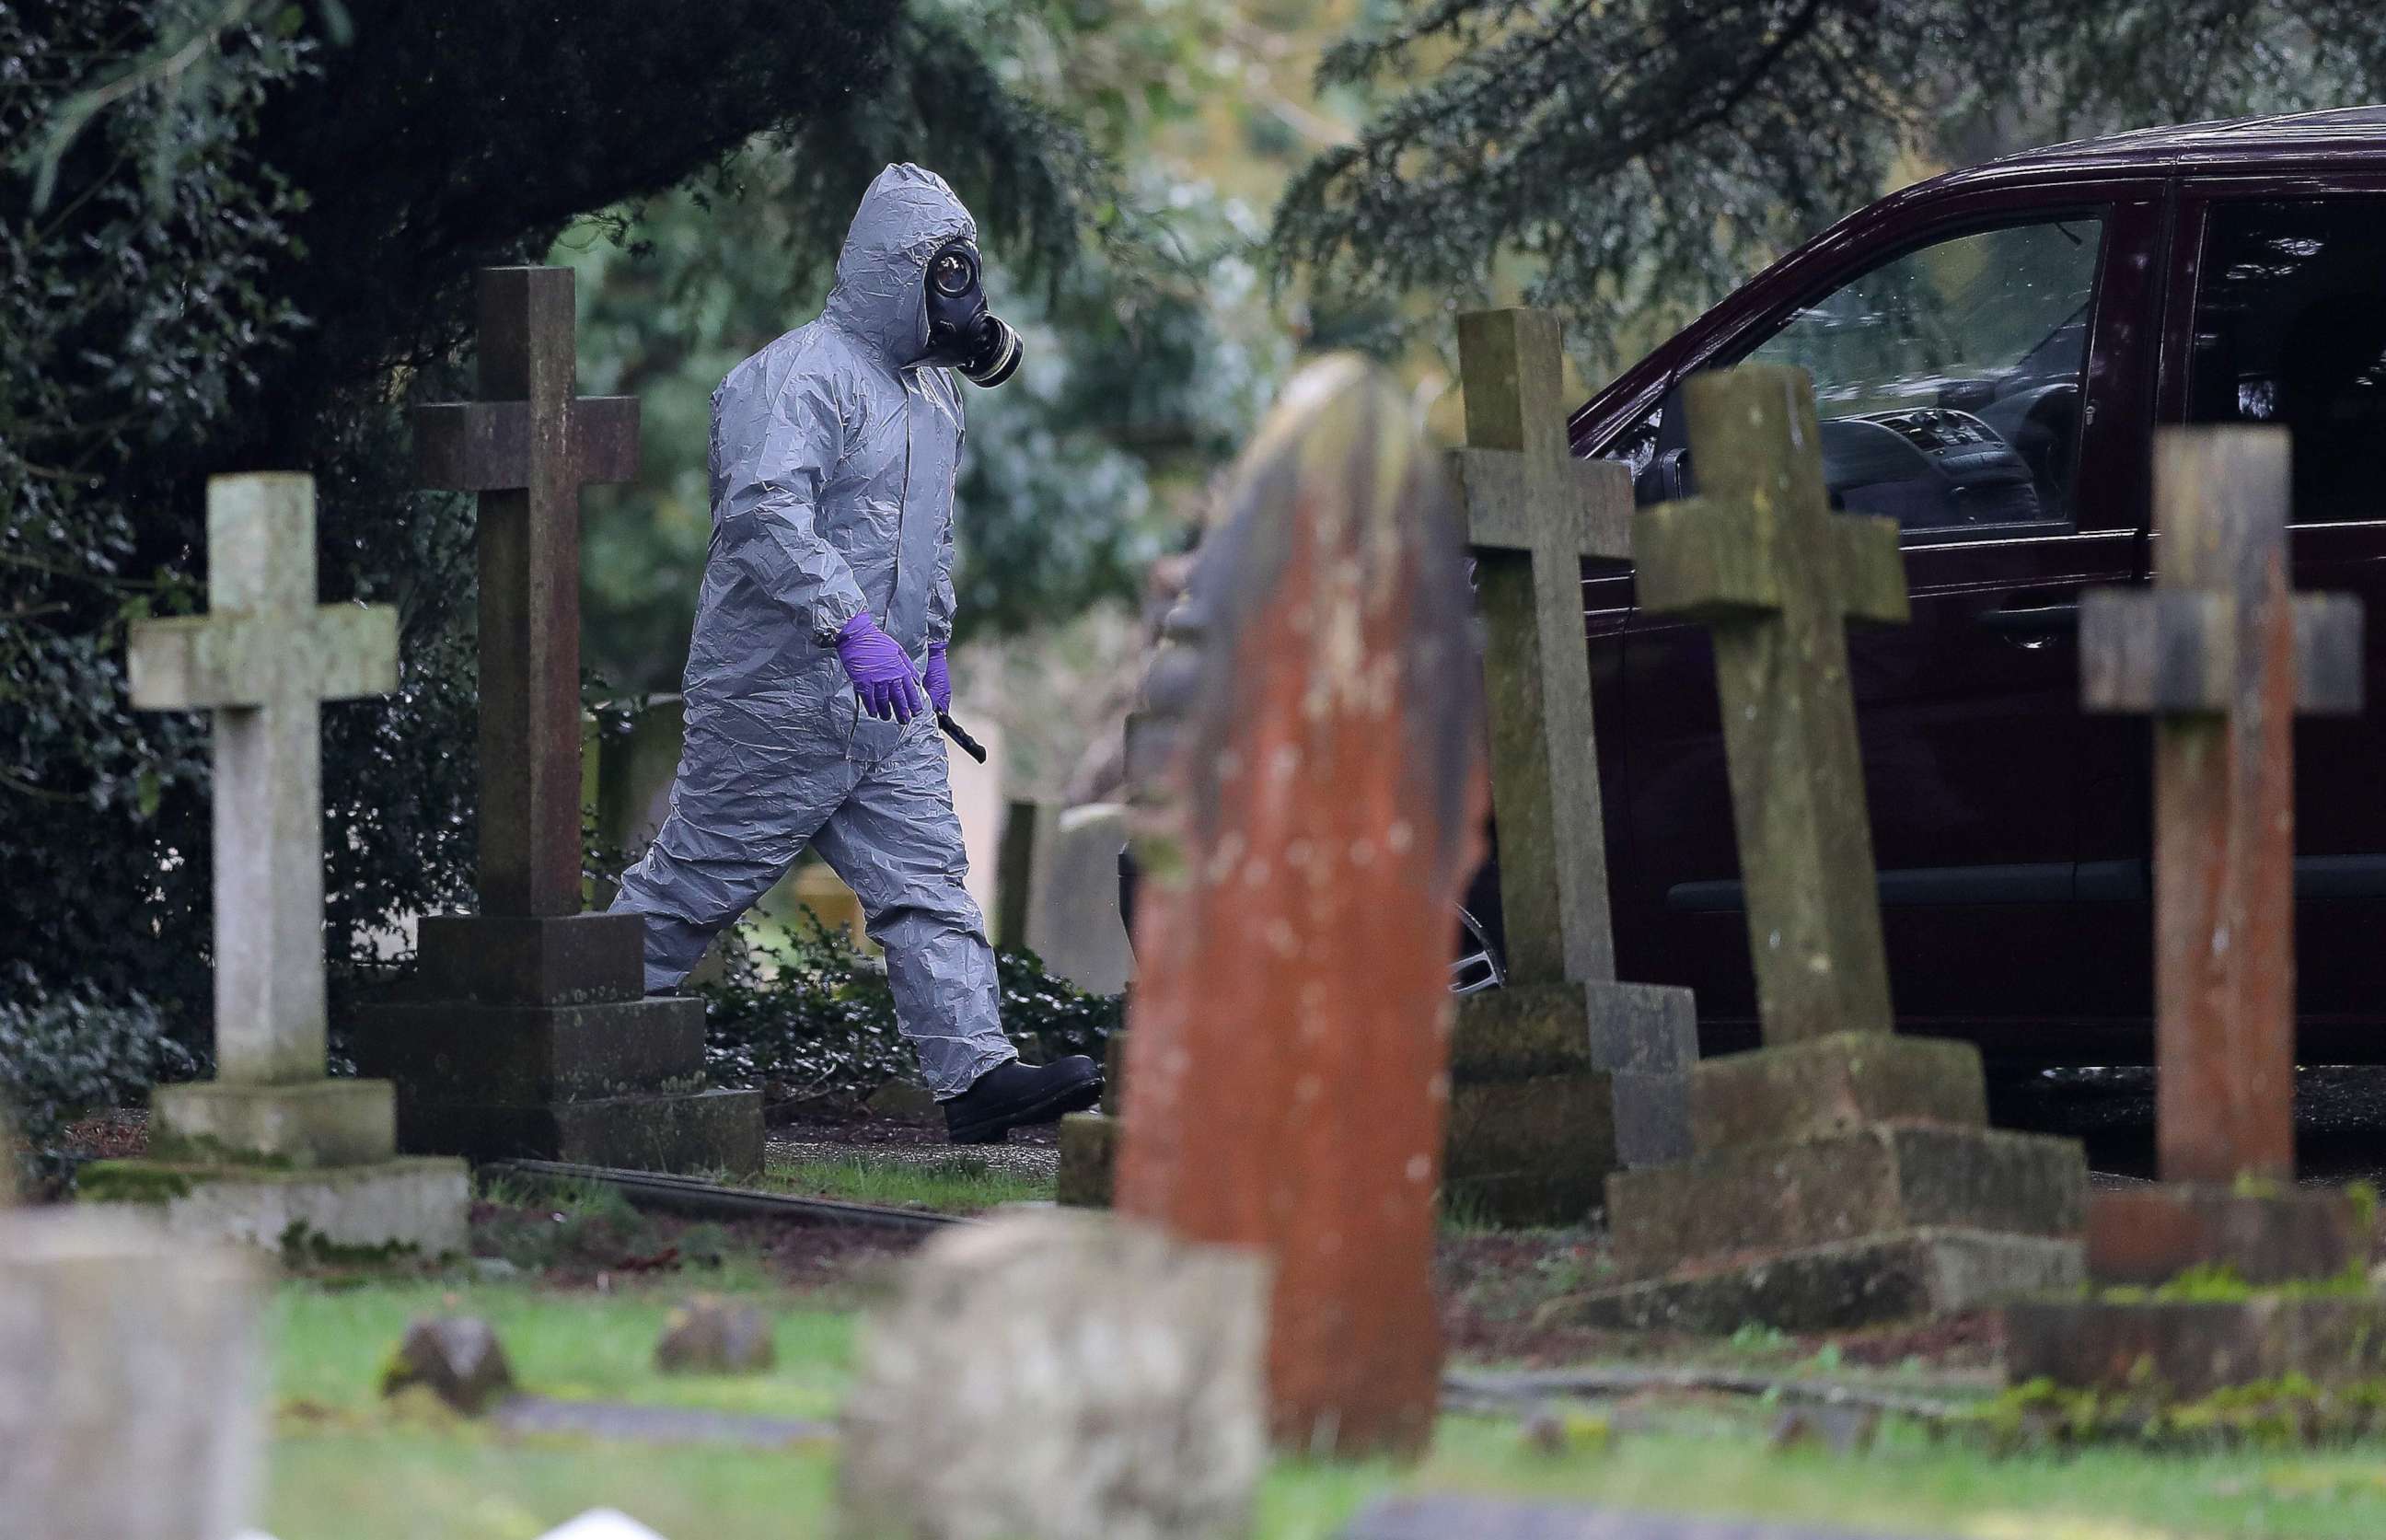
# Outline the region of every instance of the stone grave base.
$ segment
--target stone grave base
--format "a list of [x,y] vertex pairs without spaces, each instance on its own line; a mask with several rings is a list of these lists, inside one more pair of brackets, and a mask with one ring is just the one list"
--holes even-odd
[[1117,1119],[1099,1112],[1082,1112],[1065,1116],[1060,1123],[1059,1172],[1055,1196],[1059,1206],[1106,1209],[1112,1206],[1118,1138],[1121,1125]]
[[157,1216],[172,1237],[197,1243],[232,1243],[312,1257],[415,1255],[435,1258],[466,1250],[470,1183],[464,1161],[446,1158],[396,1158],[366,1164],[294,1169],[228,1163],[188,1163],[152,1158],[94,1162],[78,1178],[81,1200],[91,1204],[143,1207]]
[[1876,1124],[1814,1138],[1728,1146],[1667,1169],[1617,1174],[1607,1183],[1616,1259],[1626,1276],[1643,1279],[1683,1266],[1934,1228],[2074,1239],[2081,1228],[2085,1196],[2085,1161],[2076,1143],[2046,1136],[1929,1124]]
[[1753,1321],[1790,1331],[1827,1331],[1966,1310],[2082,1283],[2081,1246],[2074,1240],[1955,1229],[1929,1228],[1777,1252],[1737,1264],[1726,1264],[1560,1298],[1543,1308],[1542,1324],[1726,1334]]
[[2100,1284],[2160,1285],[2198,1266],[2224,1269],[2245,1283],[2259,1285],[2340,1276],[2365,1256],[2367,1245],[2352,1201],[2343,1192],[2279,1186],[2267,1191],[2241,1191],[2228,1184],[2161,1183],[2094,1195],[2088,1210],[2088,1268]]
[[669,1171],[753,1172],[760,1168],[763,1133],[760,1093],[704,1090],[704,1015],[700,999],[643,995],[643,917],[632,914],[583,914],[563,917],[432,916],[421,920],[420,976],[403,996],[358,1011],[352,1049],[361,1070],[396,1083],[398,1147],[474,1159],[529,1158]]
[[753,1174],[763,1167],[763,1129],[760,1091],[713,1089],[522,1105],[400,1103],[398,1130],[401,1148],[454,1151],[477,1162],[518,1158],[656,1171]]
[[1103,1087],[1098,1111],[1067,1115],[1060,1124],[1059,1170],[1055,1202],[1065,1207],[1108,1208],[1113,1206],[1114,1179],[1123,1124],[1119,1112],[1124,1092],[1127,1033],[1122,1030],[1111,1033],[1105,1046]]
[[2386,1380],[2386,1299],[2373,1293],[2341,1295],[2258,1295],[2241,1300],[2123,1300],[2083,1298],[2023,1301],[2007,1307],[2005,1358],[2009,1382],[2019,1385],[2042,1377],[2065,1387],[2117,1391],[2158,1390],[2170,1397],[2193,1400],[2229,1387],[2265,1383],[2296,1374],[2322,1386]]
[[1505,1224],[1579,1223],[1601,1204],[1606,1174],[1626,1164],[1655,1164],[1688,1153],[1689,1065],[1697,1051],[1695,1017],[1689,992],[1653,985],[1554,983],[1513,985],[1463,997],[1455,1004],[1444,1179],[1445,1200],[1484,1220]]
[[158,1159],[203,1164],[225,1157],[299,1166],[344,1166],[386,1160],[396,1149],[393,1087],[384,1080],[320,1079],[290,1084],[203,1082],[157,1086],[151,1094],[151,1155]]
[[1578,1319],[1727,1331],[1750,1321],[1789,1329],[1836,1328],[1967,1308],[2080,1280],[2086,1187],[2085,1158],[2072,1141],[1988,1129],[1979,1057],[1968,1045],[1849,1033],[1708,1060],[1690,1070],[1689,1120],[1698,1155],[1672,1167],[1612,1174],[1605,1186],[1616,1262],[1626,1283],[1587,1295]]

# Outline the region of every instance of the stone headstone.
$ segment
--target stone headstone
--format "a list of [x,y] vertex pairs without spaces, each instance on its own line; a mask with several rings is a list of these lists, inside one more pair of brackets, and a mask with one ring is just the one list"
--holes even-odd
[[97,1163],[84,1171],[80,1192],[92,1202],[128,1197],[158,1208],[172,1229],[193,1239],[446,1254],[463,1246],[468,1184],[459,1161],[396,1159],[392,1087],[385,1082],[327,1076],[320,704],[396,689],[396,616],[389,606],[318,605],[313,480],[295,473],[214,477],[208,483],[208,613],[135,623],[127,647],[132,697],[138,708],[212,712],[216,1080],[155,1089],[148,1158]]
[[1095,1215],[1022,1211],[938,1234],[904,1267],[894,1298],[864,1321],[845,1414],[840,1481],[844,1534],[950,1540],[1016,1534],[1049,1540],[1174,1540],[1245,1534],[1267,1457],[1262,1372],[1267,1285],[1265,1263],[1244,1250],[1184,1244],[1150,1229]]
[[487,1158],[533,1158],[606,1166],[749,1172],[760,1168],[760,1093],[703,1089],[703,1008],[697,998],[645,998],[642,916],[582,913],[582,720],[579,666],[579,491],[584,484],[630,480],[638,459],[636,399],[574,396],[573,274],[566,268],[483,269],[479,280],[479,400],[421,407],[415,419],[418,469],[427,485],[478,494],[480,778],[478,914],[428,916],[419,923],[420,979],[411,996],[361,1012],[353,1050],[361,1069],[396,1083],[399,1141],[408,1148]]
[[1183,699],[1152,701],[1179,720],[1148,887],[1136,899],[1140,968],[1126,1067],[1130,1089],[1116,1179],[1117,1210],[1188,1240],[1261,1247],[1275,1262],[1269,1373],[1273,1429],[1283,1445],[1312,1452],[1415,1451],[1430,1437],[1441,1353],[1430,1276],[1448,1076],[1450,909],[1477,855],[1485,789],[1462,550],[1446,484],[1397,391],[1361,363],[1343,357],[1302,372],[1237,467],[1225,522],[1205,544],[1192,586],[1209,626]]
[[1662,1164],[1689,1153],[1687,1072],[1697,1053],[1695,1007],[1688,990],[1619,983],[1616,980],[1582,587],[1583,559],[1631,555],[1632,485],[1622,466],[1573,458],[1567,438],[1559,319],[1550,312],[1507,309],[1462,315],[1458,330],[1468,445],[1455,456],[1486,636],[1484,665],[1507,984],[1503,990],[1461,1000],[1455,1045],[1448,1187],[1477,1211],[1515,1221],[1576,1222],[1596,1204],[1608,1170]]
[[[2156,576],[2151,592],[2101,591],[2082,597],[2083,702],[2089,709],[2154,716],[2157,1145],[2162,1183],[2095,1195],[2089,1207],[2088,1271],[2099,1283],[2158,1286],[2191,1268],[2223,1270],[2255,1286],[2341,1276],[2366,1261],[2369,1242],[2342,1192],[2293,1187],[2292,725],[2297,713],[2357,714],[2363,693],[2362,613],[2355,599],[2291,594],[2288,583],[2289,442],[2281,429],[2166,431],[2155,452]],[[2386,1325],[2386,1309],[2359,1296],[2313,1301],[2059,1301],[2010,1310],[2009,1373],[2087,1386],[2155,1380],[2182,1396],[2293,1373],[2322,1380],[2373,1376],[2377,1355],[2358,1346]]]
[[485,1321],[471,1317],[425,1318],[411,1322],[383,1371],[381,1389],[385,1396],[417,1387],[425,1388],[454,1410],[475,1417],[513,1390],[513,1374],[495,1331]]
[[1120,907],[1117,860],[1128,839],[1126,808],[1111,802],[1068,807],[1028,801],[1011,802],[1003,836],[998,928],[1003,945],[1034,951],[1050,974],[1095,995],[1115,995],[1124,990],[1135,970]]
[[747,1374],[768,1369],[776,1362],[772,1320],[753,1305],[699,1295],[674,1308],[667,1318],[655,1349],[655,1365],[660,1371],[716,1374]]
[[0,1532],[31,1540],[223,1540],[255,1520],[264,1443],[265,1366],[255,1263],[239,1250],[180,1243],[137,1216],[72,1208],[0,1213]]
[[1969,1045],[1893,1036],[1843,620],[1902,620],[1907,604],[1894,523],[1829,511],[1811,387],[1802,370],[1751,367],[1693,376],[1684,386],[1692,457],[1704,495],[1640,513],[1634,533],[1639,601],[1650,611],[1693,614],[1711,629],[1764,1047],[1700,1063],[1690,1077],[1691,1160],[1667,1170],[1617,1173],[1606,1184],[1617,1259],[1629,1283],[1584,1295],[1567,1312],[1576,1321],[1729,1331],[1747,1321],[1813,1330],[1959,1308],[2077,1280],[2086,1168],[2074,1143],[1989,1130],[1979,1056]]

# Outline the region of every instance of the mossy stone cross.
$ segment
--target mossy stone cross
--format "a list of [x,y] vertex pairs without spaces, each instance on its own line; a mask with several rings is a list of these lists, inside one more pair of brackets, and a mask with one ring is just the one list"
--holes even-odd
[[209,614],[136,622],[129,641],[132,702],[143,709],[213,711],[213,834],[217,1058],[221,1081],[273,1085],[320,1079],[326,1074],[320,703],[392,692],[396,686],[396,616],[391,606],[318,605],[313,481],[304,474],[269,473],[214,477],[207,486]]
[[1830,512],[1811,383],[1802,369],[1751,366],[1691,376],[1682,386],[1691,457],[1702,495],[1641,511],[1633,523],[1639,599],[1645,610],[1696,615],[1711,631],[1763,1037],[1770,1046],[1847,1032],[1888,1033],[1892,1022],[1843,620],[1904,621],[1909,608],[1894,522]]

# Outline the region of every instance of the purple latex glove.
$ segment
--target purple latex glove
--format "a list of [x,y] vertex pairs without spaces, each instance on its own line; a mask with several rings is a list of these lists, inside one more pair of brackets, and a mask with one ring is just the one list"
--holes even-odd
[[838,632],[836,650],[865,710],[876,718],[906,723],[923,709],[916,677],[905,654],[867,612],[853,617]]
[[929,699],[936,712],[941,715],[949,711],[952,694],[947,660],[947,647],[941,644],[931,644],[928,650],[924,677],[924,682]]

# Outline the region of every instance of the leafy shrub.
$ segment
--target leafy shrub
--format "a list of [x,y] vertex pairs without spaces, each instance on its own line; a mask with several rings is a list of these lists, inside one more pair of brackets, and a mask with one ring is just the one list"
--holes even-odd
[[[916,1077],[917,1058],[899,1033],[884,966],[806,910],[799,929],[782,944],[743,940],[732,945],[723,980],[698,988],[708,1006],[708,1070],[716,1083],[764,1086],[775,1100],[804,1100],[832,1106],[860,1101],[889,1079]],[[1090,995],[1048,973],[1033,952],[1005,950],[997,957],[1004,1032],[1025,1057],[1038,1062],[1073,1052],[1099,1056],[1122,1018],[1122,998]]]
[[14,969],[6,998],[0,1000],[0,1103],[7,1103],[24,1145],[25,1176],[38,1186],[55,1183],[65,1171],[58,1139],[68,1124],[89,1110],[135,1100],[156,1079],[185,1077],[193,1071],[187,1053],[167,1036],[157,1008],[137,994],[111,1001],[82,986],[45,995],[35,988],[29,971]]

